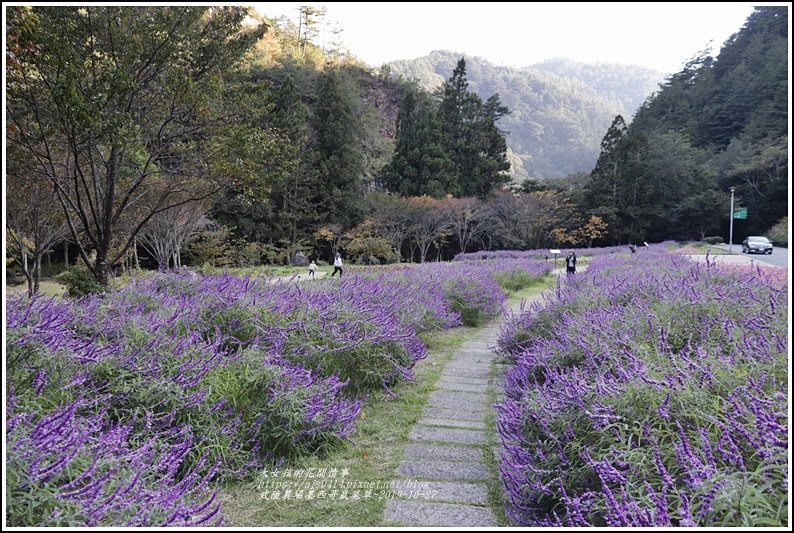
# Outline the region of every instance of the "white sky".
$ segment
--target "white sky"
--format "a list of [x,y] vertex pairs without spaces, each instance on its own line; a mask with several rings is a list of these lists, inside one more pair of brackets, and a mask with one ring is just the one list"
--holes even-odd
[[326,6],[329,31],[335,21],[343,29],[342,38],[352,53],[372,66],[399,59],[408,59],[423,56],[434,50],[448,50],[483,57],[499,65],[523,66],[556,57],[565,57],[584,62],[603,62],[642,65],[667,73],[677,72],[686,62],[708,46],[710,40],[715,54],[728,37],[739,30],[752,10],[752,3],[593,3],[434,3],[266,2],[254,4],[264,14],[271,17],[285,15],[297,22],[297,7],[301,5]]

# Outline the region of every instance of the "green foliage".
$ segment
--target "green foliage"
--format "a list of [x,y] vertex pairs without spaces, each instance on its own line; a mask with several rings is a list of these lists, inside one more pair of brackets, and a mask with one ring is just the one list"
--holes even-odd
[[347,256],[354,262],[365,264],[382,263],[394,263],[399,261],[400,256],[388,239],[378,234],[375,224],[370,220],[366,220],[349,232],[345,233],[341,241],[341,245]]
[[779,7],[757,7],[740,31],[725,42],[716,60],[704,52],[696,56],[681,71],[670,76],[662,88],[639,109],[631,125],[616,143],[606,141],[614,137],[612,128],[607,134],[600,158],[587,189],[591,197],[583,202],[583,207],[592,213],[601,215],[609,223],[614,242],[700,238],[720,231],[727,236],[727,190],[735,186],[737,201],[752,214],[735,229],[741,240],[743,235],[761,234],[787,212],[788,184],[788,62],[787,9]]
[[687,137],[677,132],[657,133],[632,132],[618,115],[602,141],[602,153],[585,187],[587,194],[583,196],[584,209],[594,215],[601,216],[607,223],[614,243],[652,241],[659,241],[669,238],[702,238],[706,233],[718,229],[719,219],[724,210],[721,194],[713,189],[714,175],[704,164],[708,157],[704,150],[693,147]]
[[444,295],[452,310],[460,314],[462,325],[472,327],[477,327],[497,316],[501,309],[500,302],[495,299],[493,295],[487,295],[487,289],[477,280],[462,278],[448,279],[443,283]]
[[496,272],[493,274],[493,278],[506,293],[516,292],[529,287],[539,282],[540,279],[528,273],[527,271],[517,268],[518,269]]
[[246,306],[239,303],[234,303],[219,310],[209,307],[204,310],[201,322],[205,327],[201,334],[205,340],[210,341],[220,334],[225,338],[223,346],[225,350],[234,352],[246,347],[256,336],[258,331],[252,308]]
[[787,216],[780,219],[775,225],[771,227],[766,236],[777,246],[786,247],[788,246],[788,218]]
[[[64,481],[60,477],[44,481],[30,477],[29,470],[24,463],[16,464],[21,454],[11,454],[5,468],[6,480],[5,485],[7,501],[5,518],[8,524],[13,524],[13,527],[26,527],[37,528],[42,526],[42,516],[47,518],[46,526],[73,527],[77,524],[84,524],[87,517],[82,514],[78,505],[73,501],[59,497],[59,483]],[[76,468],[88,466],[89,462],[87,458],[79,455],[71,460]],[[12,447],[22,435],[17,430],[7,444]]]
[[231,230],[225,226],[221,226],[217,228],[205,230],[199,233],[196,239],[190,244],[186,255],[191,263],[198,266],[207,265],[214,267],[230,266],[232,259]]
[[[239,359],[227,366],[215,368],[204,376],[201,385],[209,388],[209,394],[206,400],[209,405],[224,398],[242,415],[240,430],[248,438],[255,436],[263,441],[259,453],[290,459],[313,454],[320,455],[339,446],[343,441],[333,433],[334,428],[317,428],[312,420],[307,419],[305,412],[310,397],[322,396],[323,391],[316,388],[296,387],[285,379],[283,369],[262,362],[262,354],[256,351],[246,350],[241,353]],[[224,443],[221,453],[239,453]],[[262,394],[265,390],[280,391],[273,394]]]
[[712,245],[725,243],[723,237],[719,236],[712,236],[710,237],[706,237],[702,240],[708,244],[712,244]]
[[[121,258],[149,215],[177,201],[174,196],[188,194],[197,199],[206,198],[234,172],[249,178],[264,156],[252,147],[265,139],[232,123],[217,127],[224,117],[219,100],[221,79],[265,30],[264,26],[244,24],[249,8],[102,6],[33,7],[37,24],[19,25],[19,41],[33,43],[32,52],[19,57],[20,67],[8,84],[8,113],[15,126],[10,130],[15,146],[24,148],[14,161],[27,176],[48,174],[56,184],[78,246],[88,242],[97,254],[91,270],[99,283],[107,287],[111,268]],[[71,153],[76,173],[84,177],[83,187],[74,188],[68,178],[44,170],[62,164],[63,153]],[[38,146],[58,147],[41,153]]]
[[495,187],[510,181],[506,173],[510,167],[506,157],[505,134],[495,127],[495,122],[508,113],[507,108],[501,104],[498,95],[492,95],[484,104],[479,96],[468,91],[465,62],[461,58],[451,77],[439,91],[437,104],[420,93],[409,92],[403,101],[398,115],[395,153],[389,165],[384,168],[381,178],[388,189],[409,196],[431,196],[439,199],[449,194],[456,196],[485,196]]
[[510,112],[501,104],[498,94],[491,95],[484,104],[479,96],[468,91],[468,84],[465,59],[461,58],[454,69],[451,77],[440,90],[439,116],[445,136],[444,142],[445,148],[455,166],[455,189],[449,192],[462,196],[486,196],[497,186],[509,182],[508,173],[510,165],[506,157],[506,143],[504,135],[495,125],[496,121]]
[[316,133],[316,142],[313,154],[312,167],[316,174],[314,196],[314,204],[323,206],[321,218],[327,222],[339,223],[348,227],[358,221],[361,214],[360,191],[364,169],[363,155],[358,148],[362,127],[360,120],[361,114],[361,102],[355,96],[355,87],[349,77],[343,71],[327,70],[318,78],[316,90],[316,101],[314,109],[314,126]]
[[[50,412],[54,407],[75,400],[75,390],[69,386],[68,377],[80,369],[79,365],[59,354],[55,355],[48,349],[40,344],[29,342],[18,343],[25,335],[25,331],[16,330],[9,334],[7,341],[6,365],[6,384],[13,393],[16,401],[16,409],[22,412],[30,412],[39,411],[45,413]],[[45,385],[38,391],[34,385],[36,376],[40,373],[45,377]]]
[[396,131],[396,147],[392,160],[383,170],[382,179],[387,188],[406,196],[420,196],[425,195],[440,198],[449,193],[459,193],[459,185],[456,181],[455,167],[450,154],[445,148],[445,134],[437,113],[437,106],[425,95],[409,92],[403,101],[397,118]]
[[[369,338],[363,334],[358,341],[346,341],[330,330],[338,326],[328,323],[326,319],[315,312],[310,312],[305,316],[300,317],[294,324],[296,328],[288,335],[282,348],[282,353],[286,359],[316,371],[325,376],[337,375],[343,381],[349,381],[345,388],[347,394],[355,396],[371,392],[396,383],[399,377],[395,368],[408,368],[411,363],[410,357],[405,347],[396,341],[385,341]],[[343,323],[348,331],[367,330],[374,329],[373,325],[368,323],[367,314],[355,309],[346,308],[342,305],[334,305],[334,319],[338,324]]]
[[105,288],[99,283],[91,272],[87,268],[80,266],[70,268],[55,277],[55,278],[66,286],[67,294],[72,297],[77,298],[92,294],[104,292]]

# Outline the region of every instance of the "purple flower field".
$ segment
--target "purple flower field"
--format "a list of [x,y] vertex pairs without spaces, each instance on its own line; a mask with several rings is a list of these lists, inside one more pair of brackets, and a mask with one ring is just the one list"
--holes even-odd
[[[454,257],[452,261],[462,261],[520,259],[538,260],[553,259],[553,255],[549,252],[548,248],[543,249],[483,251],[459,254]],[[590,248],[562,248],[563,257],[570,251],[574,251],[578,257],[599,257],[619,253],[625,253],[630,252],[628,245],[623,246],[598,247]]]
[[502,464],[502,480],[509,497],[508,516],[516,526],[788,526],[788,315],[786,275],[759,269],[734,269],[696,264],[654,246],[635,255],[594,257],[587,271],[561,282],[553,296],[516,317],[502,330],[499,349],[516,363],[506,377],[506,400],[497,406]]
[[548,270],[542,262],[526,260],[424,265],[411,268],[308,283],[270,283],[266,278],[240,278],[229,275],[156,274],[135,280],[116,292],[75,301],[46,298],[11,298],[7,303],[7,517],[12,526],[161,526],[218,525],[223,521],[215,495],[219,481],[245,478],[263,468],[309,454],[320,454],[339,446],[354,432],[357,416],[368,395],[413,377],[412,367],[427,354],[418,332],[481,322],[500,315],[506,296],[499,283],[511,289],[544,276]]

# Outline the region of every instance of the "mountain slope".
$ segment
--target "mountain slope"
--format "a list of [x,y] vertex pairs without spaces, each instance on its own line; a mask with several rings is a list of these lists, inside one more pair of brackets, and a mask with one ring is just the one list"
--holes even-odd
[[389,64],[392,74],[417,81],[425,89],[434,90],[450,75],[458,59],[465,56],[470,89],[485,99],[495,93],[499,94],[503,103],[509,107],[511,114],[499,121],[499,127],[509,133],[507,138],[514,182],[529,178],[559,177],[591,169],[598,157],[601,138],[616,114],[630,115],[661,79],[661,74],[647,69],[607,64],[584,64],[558,59],[523,68],[497,66],[481,58],[445,51],[435,51],[427,56],[411,60],[396,61]]

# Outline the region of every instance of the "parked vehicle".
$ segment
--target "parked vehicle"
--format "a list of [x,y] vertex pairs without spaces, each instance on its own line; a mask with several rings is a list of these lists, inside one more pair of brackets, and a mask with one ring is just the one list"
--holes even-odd
[[773,253],[773,244],[766,237],[760,236],[749,236],[742,243],[742,253],[764,253],[770,255]]

